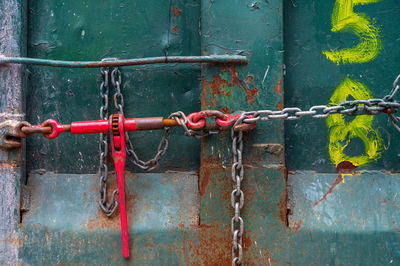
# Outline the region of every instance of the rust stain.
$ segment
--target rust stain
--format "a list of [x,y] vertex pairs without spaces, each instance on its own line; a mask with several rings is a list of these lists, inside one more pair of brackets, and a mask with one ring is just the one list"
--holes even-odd
[[297,231],[301,228],[302,222],[302,220],[298,220],[300,221],[295,221],[293,227],[292,227],[295,232],[299,232]]
[[172,7],[173,13],[173,15],[176,16],[180,16],[181,12],[176,6],[175,6]]
[[243,89],[244,89],[246,93],[246,97],[247,101],[251,104],[254,103],[255,99],[255,96],[259,93],[258,89],[254,87],[255,83],[254,85],[254,77],[250,75],[248,75],[246,79],[246,82],[252,85],[253,85],[253,87],[254,88],[250,89],[245,85],[247,84],[243,84]]
[[257,88],[253,88],[252,90],[248,89],[246,87],[244,88],[246,92],[246,98],[249,103],[252,104],[254,103],[256,95],[258,95],[258,91],[259,92]]
[[254,77],[250,75],[248,75],[246,79],[246,82],[251,83],[253,83],[254,79]]
[[314,208],[321,202],[325,200],[326,200],[327,196],[332,193],[333,189],[340,184],[343,180],[343,174],[350,173],[352,173],[357,167],[350,162],[348,161],[344,161],[340,163],[339,163],[337,167],[338,176],[332,185],[329,189],[328,192],[325,193],[323,197],[311,205]]
[[278,102],[277,106],[278,110],[282,110],[283,108],[283,100],[279,101],[281,102]]
[[[215,74],[212,81],[207,83],[207,82],[204,78],[205,82],[205,86],[203,86],[204,90],[203,89],[204,97],[202,97],[202,100],[207,97],[208,90],[206,89],[207,87],[211,88],[211,106],[215,106],[217,102],[217,98],[215,96],[220,94],[224,94],[226,96],[230,96],[230,93],[221,89],[222,88],[228,86],[229,86],[228,82],[220,77],[218,74]],[[205,103],[208,102],[206,99]]]
[[221,107],[220,110],[225,113],[229,114],[230,112],[229,108],[225,106],[226,107]]
[[208,108],[209,104],[207,94],[208,96],[208,89],[207,82],[205,77],[202,77],[202,84],[201,101],[201,105],[202,109],[207,108]]
[[152,235],[153,234],[149,234],[147,235],[148,241],[145,245],[147,247],[153,246]]
[[239,87],[244,89],[246,93],[246,97],[247,101],[251,104],[253,104],[255,100],[255,96],[259,93],[258,89],[254,86],[254,77],[250,75],[249,74],[246,78],[246,82],[252,85],[252,89],[249,89],[245,82],[239,79],[239,76],[235,66],[232,66],[228,68],[231,73],[231,80],[230,84],[231,86],[235,85]]
[[325,193],[323,197],[314,203],[312,205],[313,209],[314,208],[321,202],[325,200],[326,200],[327,196],[332,193],[333,189],[342,182],[343,178],[341,174],[340,173],[332,185],[329,189],[328,192]]
[[358,167],[354,165],[351,162],[347,161],[343,161],[337,165],[337,172],[340,174],[351,173]]
[[278,83],[275,88],[275,93],[280,94],[282,94],[282,80],[278,80]]
[[[120,231],[120,227],[119,208],[117,208],[116,212],[113,216],[107,217],[98,207],[96,216],[88,220],[86,225],[89,232],[97,231],[99,228],[108,230],[107,229],[111,230],[115,232]],[[134,209],[134,205],[138,195],[134,192],[126,190],[126,205],[128,224],[130,224],[134,218],[135,218],[133,214],[135,213]],[[114,190],[116,187],[116,182],[109,182],[108,185],[107,196],[107,200],[110,201]],[[132,178],[132,176],[128,176],[129,172],[126,172],[125,179]],[[93,190],[97,193],[98,189],[97,185],[93,186]],[[110,173],[111,175],[116,173]]]
[[198,241],[188,244],[190,257],[188,258],[187,265],[231,265],[231,259],[229,254],[227,251],[231,250],[231,239],[229,231],[223,229],[219,226],[213,225],[211,226],[199,226],[196,232],[197,238],[198,236]]
[[19,167],[19,163],[15,162],[7,161],[3,161],[5,162],[1,162],[0,165],[0,169],[13,168],[11,169],[17,168]]
[[93,232],[98,231],[99,228],[104,229],[110,228],[112,231],[116,232],[120,230],[120,226],[119,215],[113,215],[112,217],[108,217],[99,209],[98,208],[98,212],[95,218],[93,219],[89,219],[87,222],[87,228],[89,232]]
[[225,80],[221,78],[218,74],[214,74],[216,75],[213,75],[213,81],[211,82],[209,82],[209,86],[212,90],[212,94],[214,95],[223,94],[227,96],[230,96],[230,93],[225,91],[220,88],[222,87],[229,86],[229,83]]
[[[207,104],[207,96],[208,90],[206,90],[207,87],[211,88],[212,92],[211,99],[211,105],[215,106],[217,102],[216,95],[222,94],[226,96],[230,96],[230,90],[223,90],[223,88],[232,88],[236,86],[245,90],[246,94],[246,98],[249,103],[252,104],[254,103],[256,95],[258,95],[259,91],[255,86],[254,77],[250,75],[248,75],[245,82],[239,79],[239,75],[237,71],[235,66],[231,66],[227,68],[221,68],[221,72],[224,73],[228,70],[231,76],[229,81],[222,78],[217,74],[213,75],[213,79],[209,83],[203,76],[203,86],[202,101],[205,101]],[[251,85],[251,89],[247,86],[246,82]]]
[[171,29],[175,32],[179,31],[178,30],[178,26],[176,26]]
[[285,197],[280,199],[278,203],[279,213],[279,217],[283,224],[284,222],[285,226],[288,226],[287,213],[287,204],[286,195]]
[[240,87],[239,76],[236,70],[236,67],[235,66],[231,66],[229,67],[229,71],[231,74],[231,80],[230,84],[231,86],[236,85],[238,87]]
[[206,190],[210,180],[211,170],[211,169],[203,167],[201,172],[202,172],[201,178],[199,178],[199,192],[201,196],[202,198]]
[[243,245],[244,243],[243,247],[246,252],[252,245],[253,244],[252,237],[249,236],[246,231],[244,231],[243,240]]
[[17,238],[7,238],[9,239],[4,239],[0,240],[0,242],[5,242],[13,245],[20,248],[21,246],[22,248],[24,243],[23,239]]

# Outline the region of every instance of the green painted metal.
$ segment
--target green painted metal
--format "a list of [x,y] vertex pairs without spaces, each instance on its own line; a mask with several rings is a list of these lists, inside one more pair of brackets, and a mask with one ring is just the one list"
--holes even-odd
[[[172,64],[121,67],[127,117],[164,116],[181,109],[187,114],[202,109],[217,109],[227,112],[261,109],[279,110],[286,106],[307,107],[318,104],[327,104],[334,90],[347,76],[364,82],[376,97],[387,95],[399,67],[398,28],[393,19],[399,16],[399,1],[387,0],[355,7],[355,12],[365,12],[381,30],[383,49],[373,62],[362,64],[337,65],[326,58],[321,51],[354,46],[360,41],[349,33],[333,33],[331,19],[335,1],[238,1],[125,1],[29,1],[27,55],[34,58],[67,60],[78,59],[85,61],[107,57],[130,58],[181,56],[240,55],[249,58],[248,65]],[[64,135],[53,141],[36,135],[27,140],[27,185],[22,192],[21,219],[18,212],[21,171],[18,151],[10,153],[1,152],[1,191],[12,192],[6,201],[1,195],[1,264],[19,263],[29,265],[60,264],[215,265],[231,265],[231,244],[230,221],[234,211],[230,208],[231,178],[231,141],[229,131],[199,140],[184,137],[182,129],[177,129],[171,138],[170,147],[157,173],[139,173],[132,165],[128,165],[126,186],[131,259],[122,258],[118,214],[109,219],[97,208],[98,182],[96,174],[98,163],[97,136]],[[243,218],[245,222],[244,249],[245,265],[321,265],[363,265],[400,264],[399,212],[399,137],[385,116],[374,119],[373,127],[378,128],[386,147],[381,158],[357,169],[352,173],[337,174],[328,152],[329,135],[325,120],[273,121],[258,124],[254,130],[245,134],[244,162],[245,166]],[[52,118],[64,122],[98,119],[100,73],[94,69],[58,69],[40,66],[30,66],[26,92],[27,120],[34,124]],[[22,67],[0,69],[0,92],[0,111],[21,114]],[[162,132],[143,132],[131,133],[137,152],[146,159],[152,156]],[[16,53],[0,52],[6,56],[24,56],[22,26],[23,4],[11,24],[0,15],[0,21],[15,30],[19,45]],[[346,152],[353,155],[363,152],[363,143],[354,139]],[[14,92],[7,83],[16,69],[18,83]],[[0,5],[13,3],[20,7],[21,2],[0,1]],[[16,158],[8,167],[10,154]],[[8,43],[0,42],[0,48],[9,47]],[[12,99],[11,105],[4,97]]]
[[175,63],[206,63],[229,64],[246,64],[247,60],[246,57],[238,55],[217,55],[213,56],[170,56],[127,59],[117,59],[110,61],[68,61],[36,58],[16,57],[0,57],[0,64],[22,64],[37,65],[57,67],[76,68],[95,68],[104,67],[127,66],[168,63],[172,64]]
[[[399,220],[398,201],[400,154],[400,140],[398,132],[391,126],[387,116],[376,116],[371,126],[379,131],[385,146],[382,157],[358,168],[353,175],[338,175],[328,153],[329,133],[325,120],[318,121],[310,119],[285,123],[285,160],[289,170],[288,179],[288,194],[289,224],[292,230],[289,236],[287,261],[297,265],[321,264],[330,265],[396,265],[400,263],[400,235],[398,229]],[[286,67],[285,86],[285,105],[307,107],[321,103],[328,103],[335,90],[346,77],[359,81],[369,88],[373,96],[379,98],[390,92],[394,78],[398,75],[400,53],[399,48],[399,27],[392,22],[392,18],[399,18],[400,1],[389,0],[355,6],[353,12],[362,13],[378,28],[382,39],[382,49],[375,59],[367,63],[338,65],[326,58],[322,51],[332,49],[341,49],[355,46],[360,41],[351,31],[343,32],[332,32],[331,18],[336,1],[309,1],[286,1],[284,6],[285,14],[285,63]],[[344,152],[352,157],[364,153],[364,143],[356,138],[351,141]],[[347,122],[354,121],[352,117]]]
[[196,242],[196,235],[191,231],[198,226],[198,212],[199,208],[197,176],[194,172],[179,172],[140,174],[126,173],[127,212],[128,216],[131,252],[129,260],[123,258],[121,252],[121,235],[118,215],[109,218],[104,215],[98,207],[97,202],[98,179],[97,175],[56,174],[50,173],[35,173],[30,175],[28,185],[31,192],[31,202],[30,211],[25,214],[21,229],[24,240],[20,250],[21,263],[25,265],[62,264],[117,265],[133,264],[137,265],[186,264],[188,254],[184,254],[185,249],[190,250],[189,245]]
[[[203,66],[203,76],[202,109],[219,109],[231,112],[243,110],[271,109],[276,110],[283,107],[282,81],[283,77],[283,28],[282,1],[260,1],[256,3],[248,1],[230,1],[230,3],[214,1],[202,1],[202,50],[204,54],[217,54],[229,52],[240,52],[249,56],[249,65],[240,67],[228,66],[217,67]],[[284,158],[284,130],[282,120],[269,123],[260,124],[252,131],[245,135],[245,179],[243,183],[245,202],[243,209],[243,216],[245,228],[244,243],[244,259],[246,265],[262,265],[275,264],[284,258],[286,234],[286,192]],[[214,227],[226,251],[216,265],[231,265],[231,254],[227,251],[231,248],[232,238],[230,230],[230,221],[234,215],[230,203],[230,194],[233,188],[231,177],[231,143],[230,132],[203,139],[200,177],[201,211],[201,225]]]
[[[76,58],[83,61],[107,57],[136,58],[179,55],[192,56],[201,55],[198,29],[199,25],[200,6],[198,1],[166,1],[160,2],[102,1],[71,2],[67,1],[30,1],[28,53],[29,57],[68,60]],[[199,94],[200,64],[192,63],[181,65],[150,65],[130,67],[124,67],[122,73],[122,91],[125,96],[125,117],[167,116],[178,110],[190,113],[200,109]],[[31,65],[27,101],[29,105],[27,116],[32,123],[40,123],[49,118],[53,118],[62,123],[98,119],[99,115],[100,99],[99,93],[100,73],[99,69],[57,69]],[[96,173],[98,166],[98,136],[63,136],[54,141],[49,141],[37,135],[27,141],[28,156],[27,161],[28,172],[37,169],[43,169],[64,173]],[[174,130],[168,152],[163,159],[159,172],[171,169],[184,171],[198,169],[200,142],[184,137],[181,130]],[[136,132],[130,135],[139,155],[146,160],[152,157],[163,132]],[[128,164],[131,169],[137,171],[132,165]]]
[[400,188],[400,174],[380,171],[361,171],[353,176],[344,176],[344,182],[339,182],[332,192],[327,195],[326,200],[320,201],[337,179],[338,175],[327,173],[322,174],[312,171],[298,171],[289,175],[288,183],[292,214],[289,219],[293,229],[293,235],[290,242],[289,261],[295,261],[297,265],[321,264],[338,265],[398,265],[400,260],[399,233],[398,226],[400,222],[398,192]]
[[[355,34],[343,32],[335,33],[331,31],[332,26],[331,19],[335,1],[285,1],[285,63],[286,67],[285,88],[285,105],[308,107],[322,103],[329,103],[331,97],[335,90],[347,76],[366,85],[371,92],[373,97],[380,98],[389,93],[392,88],[393,81],[399,73],[400,41],[397,37],[400,33],[400,28],[388,18],[399,18],[400,2],[395,0],[386,0],[375,3],[355,6],[354,11],[358,13],[363,13],[374,22],[375,27],[379,28],[382,41],[382,50],[376,58],[368,63],[358,64],[345,64],[337,65],[326,58],[322,51],[332,49],[341,49],[355,46],[359,41]],[[287,165],[289,169],[298,170],[313,170],[321,172],[336,172],[335,166],[331,163],[328,151],[329,136],[325,120],[316,121],[309,119],[299,121],[293,121],[285,123],[286,135],[286,147]],[[362,168],[377,170],[399,171],[400,161],[399,153],[400,139],[397,132],[390,124],[389,118],[383,115],[375,117],[372,127],[380,133],[387,149],[382,155],[382,159],[376,161],[372,160]],[[364,151],[364,146],[361,140],[355,139],[350,142],[346,152],[350,155],[358,155]]]

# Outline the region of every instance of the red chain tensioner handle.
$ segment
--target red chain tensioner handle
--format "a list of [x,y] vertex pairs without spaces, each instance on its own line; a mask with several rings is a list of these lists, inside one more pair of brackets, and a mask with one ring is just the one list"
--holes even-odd
[[125,204],[124,177],[124,169],[126,156],[126,152],[125,150],[126,146],[125,137],[124,122],[124,118],[123,114],[115,114],[110,116],[108,123],[111,134],[112,146],[112,155],[117,175],[118,191],[120,211],[120,216],[121,230],[122,240],[123,254],[124,258],[129,258],[129,243],[128,236],[127,217]]

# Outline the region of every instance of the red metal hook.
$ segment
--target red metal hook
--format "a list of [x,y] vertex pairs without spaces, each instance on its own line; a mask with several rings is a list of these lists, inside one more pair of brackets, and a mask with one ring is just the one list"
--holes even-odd
[[42,123],[41,127],[51,127],[52,129],[53,130],[49,133],[43,133],[43,136],[46,138],[51,139],[55,138],[61,133],[65,132],[63,125],[59,124],[56,120],[52,119],[48,119]]

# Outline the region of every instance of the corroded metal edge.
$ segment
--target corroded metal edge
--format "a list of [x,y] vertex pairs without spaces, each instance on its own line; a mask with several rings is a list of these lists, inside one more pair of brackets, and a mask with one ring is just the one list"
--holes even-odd
[[[0,150],[0,192],[2,199],[0,207],[0,251],[1,249],[0,262],[1,265],[16,265],[18,262],[19,245],[20,190],[21,173],[23,169],[21,148],[12,151],[4,150]],[[0,0],[0,54],[11,56],[24,56],[26,53],[26,17],[27,3],[23,0]],[[24,66],[16,65],[9,65],[5,66],[0,66],[0,122],[11,119],[20,121],[23,117],[23,88],[25,77],[24,70]]]

